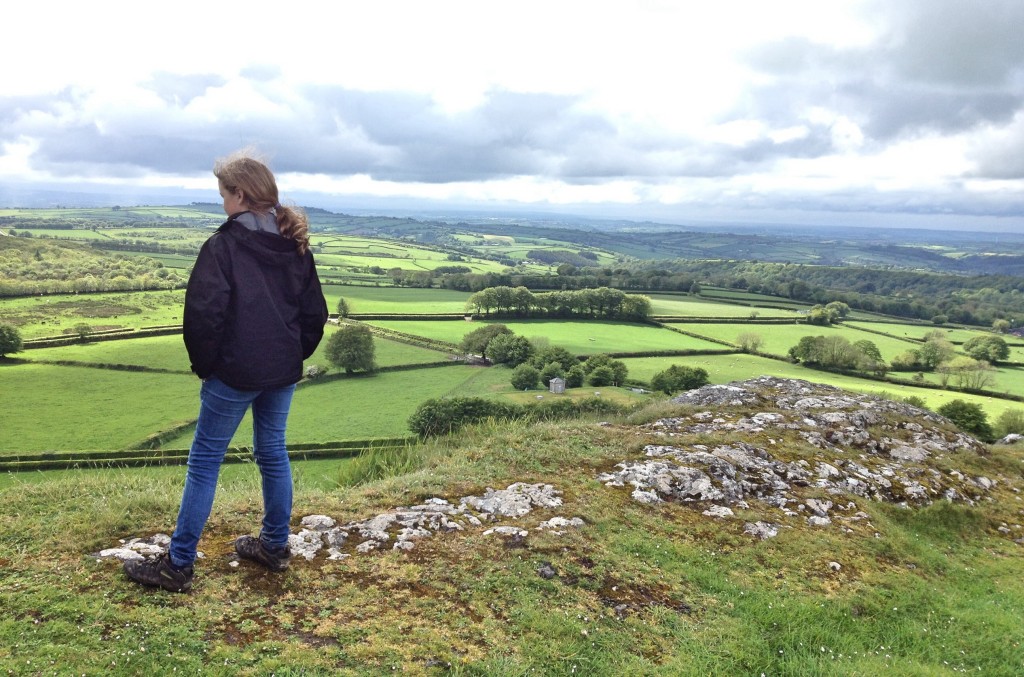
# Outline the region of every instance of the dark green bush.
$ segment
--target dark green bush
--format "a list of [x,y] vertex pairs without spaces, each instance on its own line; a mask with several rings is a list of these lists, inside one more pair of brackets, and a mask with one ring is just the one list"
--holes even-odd
[[993,431],[987,420],[987,416],[981,406],[975,403],[970,403],[959,399],[955,399],[938,408],[937,413],[949,419],[963,431],[974,435],[983,441],[990,442],[994,440]]
[[481,422],[491,418],[502,419],[511,419],[522,415],[522,407],[515,404],[475,397],[433,398],[421,404],[409,419],[409,429],[423,437],[434,436],[454,432],[469,424]]

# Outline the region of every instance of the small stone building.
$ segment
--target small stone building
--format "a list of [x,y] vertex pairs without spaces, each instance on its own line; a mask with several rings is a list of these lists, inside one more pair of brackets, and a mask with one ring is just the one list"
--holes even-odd
[[556,376],[555,378],[550,379],[549,384],[549,389],[550,393],[559,394],[564,393],[565,389],[565,380]]

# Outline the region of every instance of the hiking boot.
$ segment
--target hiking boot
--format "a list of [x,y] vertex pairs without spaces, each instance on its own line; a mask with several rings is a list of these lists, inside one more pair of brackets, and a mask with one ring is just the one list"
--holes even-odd
[[286,570],[290,564],[291,554],[289,549],[286,545],[280,552],[274,553],[259,539],[249,535],[238,537],[235,542],[235,550],[242,558],[251,560],[262,565],[272,572],[280,572]]
[[165,553],[157,559],[152,561],[139,559],[126,561],[123,567],[126,574],[131,580],[146,586],[160,587],[171,592],[185,593],[191,589],[193,578],[193,569],[192,565],[179,569],[171,564],[169,555]]

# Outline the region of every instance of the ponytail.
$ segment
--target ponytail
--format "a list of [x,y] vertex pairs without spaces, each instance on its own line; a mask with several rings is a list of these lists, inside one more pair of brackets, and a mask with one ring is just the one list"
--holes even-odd
[[280,235],[295,240],[298,253],[304,255],[309,249],[308,219],[304,211],[296,207],[287,207],[279,204],[275,206],[276,221]]
[[278,189],[273,175],[266,164],[254,158],[246,151],[240,151],[233,155],[217,161],[214,167],[214,173],[222,184],[232,191],[241,190],[244,196],[245,206],[252,211],[266,214],[273,208],[278,231],[282,236],[295,240],[298,253],[304,255],[309,249],[308,220],[304,211],[297,207],[288,207],[281,205],[278,199]]

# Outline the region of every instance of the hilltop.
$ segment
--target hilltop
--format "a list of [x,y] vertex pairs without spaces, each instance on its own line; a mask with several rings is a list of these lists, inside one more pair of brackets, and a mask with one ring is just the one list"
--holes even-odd
[[115,556],[151,556],[172,524],[183,474],[74,473],[45,483],[18,482],[4,492],[1,600],[6,610],[0,666],[14,672],[180,672],[312,674],[526,674],[847,674],[971,672],[1012,675],[1024,669],[1018,622],[1024,609],[1021,448],[984,446],[940,416],[905,404],[802,381],[763,377],[685,393],[619,420],[536,425],[495,423],[414,448],[418,469],[346,489],[317,484],[299,468],[293,546],[302,553],[286,576],[269,575],[230,555],[232,538],[257,527],[260,507],[256,472],[222,482],[191,595],[141,591],[124,579]]

